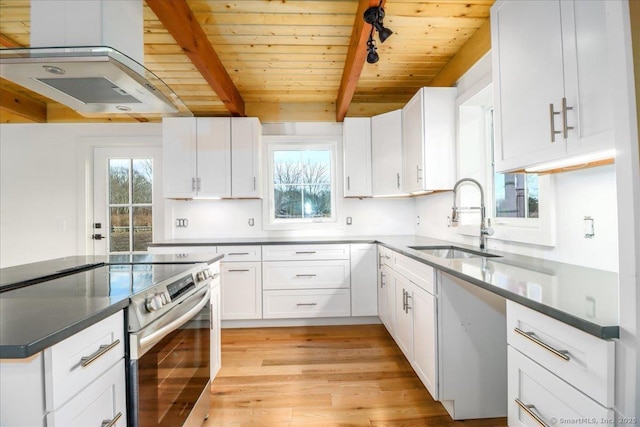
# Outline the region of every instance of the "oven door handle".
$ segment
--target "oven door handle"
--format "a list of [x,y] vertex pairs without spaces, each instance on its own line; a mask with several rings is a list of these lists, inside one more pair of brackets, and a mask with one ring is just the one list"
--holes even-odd
[[[209,303],[210,297],[210,289],[208,286],[205,292],[198,293],[185,300],[173,310],[165,315],[165,317],[173,317],[177,315],[179,316],[173,319],[167,319],[168,323],[156,330],[145,336],[140,336],[138,347],[139,354],[144,354],[150,348],[169,334],[179,328],[191,319]],[[199,300],[197,304],[182,314],[181,308],[188,306],[194,300]]]

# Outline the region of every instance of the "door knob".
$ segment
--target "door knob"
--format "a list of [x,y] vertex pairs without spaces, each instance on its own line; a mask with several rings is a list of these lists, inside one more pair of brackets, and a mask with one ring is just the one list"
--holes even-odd
[[100,234],[93,234],[91,237],[92,239],[97,240],[102,240],[103,238],[104,237]]

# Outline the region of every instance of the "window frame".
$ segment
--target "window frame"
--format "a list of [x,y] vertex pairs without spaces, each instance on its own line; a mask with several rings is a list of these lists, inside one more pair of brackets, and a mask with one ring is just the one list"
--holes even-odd
[[[263,208],[263,229],[268,230],[296,230],[342,228],[341,223],[342,200],[341,187],[338,183],[342,182],[341,166],[341,139],[330,136],[292,136],[275,135],[271,136],[263,136],[264,150],[264,167],[267,192],[262,204]],[[300,218],[280,219],[274,217],[274,172],[273,153],[280,150],[329,150],[331,159],[331,218]]]

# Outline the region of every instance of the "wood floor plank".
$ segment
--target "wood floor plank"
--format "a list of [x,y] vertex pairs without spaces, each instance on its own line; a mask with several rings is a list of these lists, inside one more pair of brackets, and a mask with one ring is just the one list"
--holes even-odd
[[462,422],[452,421],[442,405],[432,399],[393,340],[382,325],[311,327],[238,329],[226,329],[222,331],[222,367],[212,386],[212,401],[209,419],[205,422],[204,427],[294,426],[299,427],[336,427],[341,426],[360,427],[416,427],[429,426],[506,427],[506,419],[469,420]]

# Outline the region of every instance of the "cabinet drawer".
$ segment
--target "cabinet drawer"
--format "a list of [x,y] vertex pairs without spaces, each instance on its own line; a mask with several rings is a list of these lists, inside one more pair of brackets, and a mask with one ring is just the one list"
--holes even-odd
[[224,253],[225,257],[221,260],[223,263],[241,261],[261,261],[261,246],[218,246],[218,254]]
[[[600,339],[521,305],[507,301],[507,339],[509,344],[530,358],[586,394],[604,406],[609,407],[614,407],[614,342]],[[551,349],[559,350],[563,358],[554,353]],[[533,340],[538,340],[539,344]]]
[[339,259],[348,260],[350,256],[350,252],[349,245],[337,244],[322,244],[320,245],[270,245],[262,247],[262,255],[264,261],[310,260],[337,260]]
[[262,264],[259,262],[248,262],[244,263],[236,262],[222,264],[221,269],[221,317],[223,320],[238,319],[242,320],[249,319],[258,319],[262,318]]
[[263,315],[264,319],[286,318],[340,317],[350,316],[350,293],[348,289],[321,289],[319,290],[272,290],[264,291],[263,308]]
[[[536,426],[541,424],[536,422],[534,415],[540,417],[541,421],[550,426],[557,424],[566,424],[583,425],[587,423],[583,420],[595,420],[594,425],[610,425],[615,421],[614,411],[600,405],[513,348],[508,346],[508,425],[513,427],[518,426]],[[530,413],[520,406],[527,406]]]
[[265,262],[263,265],[263,285],[264,289],[306,289],[329,288],[350,288],[350,262],[346,260],[333,261],[303,261],[293,262],[289,261],[271,262]]
[[47,426],[52,427],[58,426],[62,427],[85,426],[91,425],[96,426],[104,425],[115,420],[114,427],[123,427],[127,426],[125,378],[124,360],[120,360],[116,365],[94,381],[84,390],[55,412],[47,413]]
[[391,267],[393,266],[392,258],[393,252],[393,251],[381,245],[378,245],[379,266],[385,265]]
[[123,312],[121,311],[44,350],[45,387],[46,407],[48,411],[53,411],[59,408],[73,396],[113,366],[124,357],[124,321]]
[[393,269],[398,272],[420,287],[435,296],[434,275],[434,269],[428,265],[410,258],[401,254],[393,252]]

